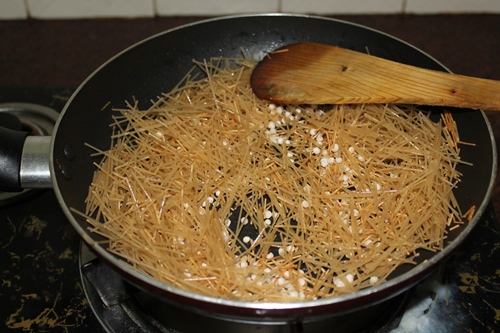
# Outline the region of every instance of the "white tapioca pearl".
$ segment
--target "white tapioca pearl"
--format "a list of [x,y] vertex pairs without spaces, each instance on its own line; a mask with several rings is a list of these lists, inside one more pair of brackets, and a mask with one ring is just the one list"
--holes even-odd
[[340,288],[345,287],[345,283],[339,278],[333,278],[333,281],[334,285]]

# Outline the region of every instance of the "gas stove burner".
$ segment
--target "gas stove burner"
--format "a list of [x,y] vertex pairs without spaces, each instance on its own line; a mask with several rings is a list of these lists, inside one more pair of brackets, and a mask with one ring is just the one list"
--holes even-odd
[[227,332],[250,333],[292,333],[329,332],[333,330],[338,333],[383,333],[397,326],[399,316],[408,302],[411,291],[407,292],[379,304],[373,305],[359,311],[324,319],[302,321],[267,323],[231,320],[199,314],[173,306],[145,292],[141,291],[124,281],[117,273],[107,266],[93,254],[87,246],[82,242],[80,248],[80,273],[85,294],[92,310],[107,333],[130,333],[134,332],[155,333],[165,332],[172,333]]
[[[59,116],[58,112],[51,108],[36,104],[28,103],[4,103],[0,105],[0,114],[5,122],[0,124],[10,128],[27,132],[32,136],[50,136],[53,132],[57,120]],[[10,193],[0,192],[0,206],[7,205],[24,198],[29,194],[34,193],[34,190],[23,190],[25,191]]]

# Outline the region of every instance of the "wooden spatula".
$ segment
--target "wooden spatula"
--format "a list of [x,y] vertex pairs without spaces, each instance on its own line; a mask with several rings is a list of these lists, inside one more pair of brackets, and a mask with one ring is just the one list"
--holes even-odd
[[251,85],[256,95],[260,98],[279,103],[290,104],[348,104],[371,103],[390,103],[447,106],[488,110],[500,110],[500,81],[476,78],[419,68],[391,61],[362,53],[328,45],[312,43],[299,43],[286,46],[271,53],[258,63],[252,74]]

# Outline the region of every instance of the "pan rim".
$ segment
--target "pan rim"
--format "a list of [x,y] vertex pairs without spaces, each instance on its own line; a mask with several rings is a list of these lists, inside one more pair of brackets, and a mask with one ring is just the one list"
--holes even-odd
[[[122,270],[135,279],[171,294],[211,304],[249,309],[257,312],[262,311],[263,314],[282,310],[301,309],[337,304],[356,299],[368,297],[373,294],[388,290],[405,281],[410,281],[413,276],[421,276],[418,280],[398,291],[401,293],[410,288],[433,271],[432,267],[443,260],[461,244],[482,217],[490,200],[497,173],[497,149],[491,125],[484,111],[480,110],[487,127],[492,146],[492,171],[489,183],[484,197],[473,218],[454,241],[427,261],[414,267],[407,272],[402,274],[379,285],[343,295],[308,301],[286,302],[256,302],[222,299],[187,291],[156,280],[136,271],[123,261],[113,255],[103,246],[89,237],[88,232],[77,222],[73,212],[66,204],[58,184],[56,177],[57,170],[54,161],[54,148],[59,127],[65,114],[75,98],[92,77],[102,70],[112,61],[132,49],[150,40],[171,32],[216,21],[260,17],[284,17],[331,21],[357,27],[383,35],[412,48],[434,62],[445,70],[451,73],[449,69],[427,53],[412,45],[396,37],[378,30],[359,24],[333,18],[312,15],[285,13],[262,13],[260,14],[249,14],[231,15],[211,18],[198,21],[170,29],[151,36],[130,46],[118,53],[100,66],[81,83],[67,102],[54,128],[54,134],[51,139],[50,158],[50,169],[52,181],[57,199],[65,215],[80,236],[92,250],[96,252],[104,259]],[[391,298],[396,294],[391,293]]]

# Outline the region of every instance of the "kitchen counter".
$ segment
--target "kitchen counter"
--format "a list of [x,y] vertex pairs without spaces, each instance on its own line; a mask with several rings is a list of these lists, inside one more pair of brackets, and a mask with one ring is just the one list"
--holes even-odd
[[[0,306],[0,331],[7,327],[18,331],[39,332],[84,332],[93,331],[97,321],[90,311],[82,290],[77,269],[78,261],[78,238],[69,224],[51,224],[50,220],[65,220],[60,210],[48,211],[46,204],[55,207],[57,203],[52,190],[35,194],[41,201],[35,206],[25,202],[17,205],[16,210],[0,206],[0,262],[8,261],[12,267],[1,266],[2,278],[0,292],[3,300],[8,298],[16,305],[5,314],[5,307]],[[0,102],[14,102],[26,97],[32,88],[46,96],[48,105],[60,111],[73,90],[90,74],[108,59],[129,46],[159,32],[202,19],[198,17],[174,17],[168,18],[125,20],[110,20],[42,21],[33,20],[15,21],[0,21]],[[391,34],[421,49],[438,60],[455,73],[500,80],[500,15],[452,15],[418,16],[383,15],[379,16],[336,16],[335,18],[357,23]],[[471,297],[481,297],[481,292],[497,293],[499,288],[498,272],[494,259],[488,267],[488,287],[483,290],[484,280],[474,274],[468,275],[464,273],[463,292]],[[478,259],[474,252],[464,254],[471,262],[498,258],[500,239],[497,226],[481,225],[493,231],[488,239],[478,239],[482,246],[491,246],[491,256]],[[495,223],[495,216],[500,218],[500,181],[493,191],[491,216],[486,217],[485,221]],[[26,289],[15,289],[19,281],[31,281],[34,290],[45,285],[55,286],[53,294],[35,294]],[[500,142],[500,113],[488,112],[497,142]],[[485,302],[485,310],[496,316],[492,323],[497,324],[500,307]],[[49,243],[46,239],[56,233],[65,243],[74,243],[71,247]],[[60,261],[74,262],[75,270],[60,269]],[[52,273],[47,281],[37,275],[41,271]],[[33,272],[34,276],[19,276],[18,271]],[[474,315],[476,309],[470,309],[472,320],[480,321]],[[14,243],[19,236],[24,238],[26,243]],[[72,299],[64,299],[67,294],[74,295]],[[452,261],[452,266],[461,264]],[[476,327],[481,327],[481,323],[476,323]],[[465,297],[462,306],[467,303]]]

